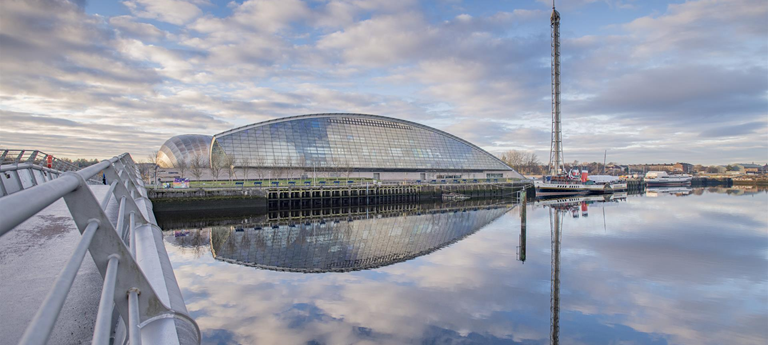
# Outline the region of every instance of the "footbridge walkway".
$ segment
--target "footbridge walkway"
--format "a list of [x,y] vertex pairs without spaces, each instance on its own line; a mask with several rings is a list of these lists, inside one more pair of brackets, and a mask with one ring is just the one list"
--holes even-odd
[[38,151],[0,150],[0,278],[0,338],[2,343],[37,344],[200,344],[200,332],[198,326],[188,313],[162,241],[161,229],[157,225],[146,190],[130,155],[126,153],[81,170]]

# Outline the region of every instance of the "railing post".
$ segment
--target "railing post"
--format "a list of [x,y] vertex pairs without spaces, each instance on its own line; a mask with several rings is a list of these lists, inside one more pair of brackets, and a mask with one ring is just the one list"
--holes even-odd
[[18,165],[25,151],[26,150],[21,150],[17,157],[15,158],[14,163],[16,165]]
[[131,211],[130,216],[129,237],[130,250],[133,257],[136,258],[135,231],[135,212]]
[[[4,182],[3,183],[4,176],[0,175],[0,197],[6,196],[7,194],[7,190],[6,190]],[[4,175],[6,173],[0,173]]]
[[93,345],[108,345],[112,327],[111,323],[112,319],[115,288],[117,276],[117,271],[119,263],[119,256],[113,253],[109,258],[103,284],[99,307],[94,328]]
[[118,214],[115,226],[117,233],[120,236],[121,240],[124,236],[125,226],[124,226],[126,202],[126,197],[124,196],[120,199],[119,203],[119,207]]
[[133,288],[128,291],[129,320],[128,325],[129,337],[130,345],[141,345],[141,335],[139,327],[140,320],[139,301],[139,296],[140,290]]

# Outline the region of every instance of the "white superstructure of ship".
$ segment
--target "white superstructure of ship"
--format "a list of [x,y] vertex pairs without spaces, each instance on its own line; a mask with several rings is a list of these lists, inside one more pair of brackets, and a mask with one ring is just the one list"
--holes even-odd
[[691,186],[692,177],[689,175],[680,174],[682,175],[670,175],[663,171],[651,171],[646,173],[645,180],[647,187],[661,187],[684,186]]

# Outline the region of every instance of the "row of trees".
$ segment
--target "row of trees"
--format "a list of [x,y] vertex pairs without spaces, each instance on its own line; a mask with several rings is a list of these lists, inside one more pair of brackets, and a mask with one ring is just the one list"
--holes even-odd
[[517,171],[524,174],[538,174],[542,173],[543,169],[538,157],[534,152],[530,152],[515,150],[510,150],[503,153],[499,158],[505,163]]
[[[548,166],[539,161],[537,154],[531,151],[509,150],[500,155],[499,158],[505,163],[517,171],[524,174],[530,174],[535,175],[544,173],[548,173]],[[605,165],[600,162],[581,162],[575,160],[571,163],[565,163],[565,169],[580,168],[589,171],[590,174],[611,173],[612,167],[618,165],[612,162]]]
[[80,168],[88,167],[89,166],[94,165],[100,162],[100,160],[96,159],[95,158],[90,160],[82,158],[77,159],[73,160],[69,158],[57,158],[60,160],[77,166]]

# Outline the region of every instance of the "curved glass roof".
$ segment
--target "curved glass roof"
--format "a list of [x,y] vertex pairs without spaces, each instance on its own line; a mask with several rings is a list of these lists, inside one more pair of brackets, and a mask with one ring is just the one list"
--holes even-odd
[[214,136],[213,150],[234,156],[239,165],[257,166],[338,168],[404,170],[482,170],[505,171],[512,169],[493,155],[466,141],[450,134],[418,123],[375,115],[338,113],[334,114],[313,114],[282,118],[232,129]]
[[178,161],[182,159],[189,162],[197,153],[207,161],[209,157],[210,145],[213,137],[208,135],[203,135],[189,134],[176,136],[169,139],[163,144],[158,152],[157,157],[158,165],[162,168],[170,168],[177,167]]

